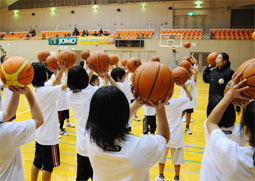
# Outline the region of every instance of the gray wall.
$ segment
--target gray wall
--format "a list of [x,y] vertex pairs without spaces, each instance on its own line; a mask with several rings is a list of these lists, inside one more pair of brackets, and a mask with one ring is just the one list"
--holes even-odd
[[[164,63],[169,66],[171,64],[172,56],[172,51],[167,48],[159,48],[159,40],[145,40],[145,47],[141,48],[118,48],[113,45],[87,45],[65,46],[60,46],[48,45],[48,40],[18,40],[16,41],[0,41],[0,43],[7,52],[7,56],[8,55],[12,56],[17,55],[25,57],[31,61],[37,61],[37,52],[44,49],[53,52],[57,52],[65,48],[73,48],[77,51],[84,50],[88,50],[91,52],[98,50],[104,50],[109,54],[114,54],[118,55],[120,59],[129,58],[134,56],[140,58],[144,62],[149,60],[156,55],[160,57],[162,63]],[[232,63],[231,68],[236,69],[244,61],[255,57],[255,41],[249,40],[196,40],[190,41],[192,45],[197,44],[188,49],[182,48],[177,48],[176,59],[180,61],[182,57],[190,55],[190,52],[222,52],[226,52],[229,54],[231,63]]]

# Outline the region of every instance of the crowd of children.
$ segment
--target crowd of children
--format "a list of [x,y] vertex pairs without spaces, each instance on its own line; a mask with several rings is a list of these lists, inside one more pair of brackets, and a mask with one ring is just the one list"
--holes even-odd
[[[197,66],[197,62],[193,55],[190,58],[192,66],[189,70],[189,79],[184,83],[178,84],[181,88],[180,97],[168,99],[164,102],[150,103],[150,106],[141,104],[139,97],[135,99],[131,90],[132,73],[125,66],[112,68],[110,72],[101,72],[97,74],[88,68],[86,60],[68,70],[64,65],[60,65],[59,71],[54,69],[54,73],[49,80],[47,67],[39,62],[31,63],[34,69],[33,92],[29,88],[9,87],[1,86],[5,90],[0,115],[0,180],[24,180],[24,175],[20,150],[19,146],[35,140],[35,154],[31,172],[31,180],[37,180],[39,172],[42,169],[42,180],[50,180],[54,167],[60,166],[59,135],[68,136],[64,128],[64,121],[67,120],[66,126],[75,127],[69,120],[69,109],[72,108],[75,120],[76,130],[77,168],[76,180],[86,180],[90,178],[94,180],[150,180],[149,169],[158,162],[159,168],[159,174],[154,180],[159,181],[170,180],[164,176],[165,164],[168,152],[170,147],[175,174],[173,179],[177,181],[181,180],[180,172],[181,166],[184,162],[184,133],[192,134],[190,127],[191,115],[197,105],[196,99]],[[208,111],[208,118],[204,124],[206,144],[200,174],[200,180],[246,180],[255,179],[255,160],[254,101],[250,101],[241,95],[241,91],[248,88],[243,86],[246,80],[238,82],[240,74],[233,74],[233,84],[226,96],[211,93],[214,82],[210,82],[215,71],[211,70],[209,66],[204,73],[204,79],[206,83],[210,83],[210,91]],[[20,94],[24,94],[29,103],[32,119],[20,122],[13,122],[18,106]],[[136,112],[144,105],[143,135],[137,137],[131,134],[131,120],[135,118]],[[242,99],[238,106],[243,106],[243,117],[240,125],[235,125],[235,112],[231,103],[236,98]],[[222,52],[217,59],[219,72],[224,65],[228,67],[228,60]],[[185,132],[183,131],[182,122],[184,118],[186,122]],[[245,146],[249,142],[249,147]]]

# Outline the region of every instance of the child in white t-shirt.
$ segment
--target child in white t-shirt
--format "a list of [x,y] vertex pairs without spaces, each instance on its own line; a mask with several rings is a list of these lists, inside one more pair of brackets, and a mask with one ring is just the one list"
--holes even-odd
[[38,174],[40,169],[43,169],[42,176],[42,180],[50,180],[52,171],[54,167],[60,166],[59,145],[58,147],[59,139],[59,124],[57,110],[57,102],[60,98],[63,89],[67,88],[67,85],[57,85],[61,83],[61,78],[66,69],[65,67],[61,65],[61,69],[54,82],[50,81],[47,81],[47,74],[45,66],[39,62],[33,62],[32,65],[34,69],[34,77],[32,83],[34,87],[34,93],[42,112],[44,119],[44,124],[36,132],[36,144],[35,157],[32,168],[31,173],[31,180],[37,180]]
[[111,86],[107,86],[99,89],[95,92],[91,100],[89,114],[86,126],[86,146],[88,154],[94,173],[93,179],[96,180],[110,181],[115,180],[131,180],[148,181],[150,180],[149,173],[149,168],[153,166],[163,155],[165,151],[166,142],[169,140],[169,130],[165,113],[164,103],[159,102],[157,107],[154,104],[158,118],[158,135],[144,135],[137,137],[128,133],[126,128],[129,120],[142,105],[136,100],[130,105],[124,93],[118,88]]
[[[227,137],[218,125],[225,111],[231,102],[235,99],[240,99],[244,101],[239,101],[239,104],[247,104],[248,98],[242,96],[241,92],[247,89],[248,86],[244,87],[247,80],[246,79],[238,83],[240,79],[241,74],[234,74],[233,79],[233,84],[228,92],[220,102],[213,110],[210,114],[207,121],[206,126],[210,137],[209,141],[211,145],[210,148],[210,152],[213,159],[211,161],[218,170],[221,175],[222,176],[220,180],[255,180],[255,104],[252,100],[246,107],[243,112],[241,124],[241,130],[248,136],[249,140],[249,146],[241,146],[237,143]],[[204,168],[209,170],[206,172],[210,172],[210,167],[208,168]]]
[[143,120],[143,134],[148,134],[150,131],[150,134],[154,134],[156,130],[156,112],[155,108],[148,106],[144,105],[144,114],[145,118]]
[[[31,90],[27,87],[22,88],[16,87],[9,87],[13,92],[11,99],[7,108],[0,113],[0,149],[0,180],[11,180],[9,181],[15,180],[24,181],[24,174],[21,155],[20,146],[32,141],[35,139],[35,135],[36,129],[40,127],[43,123],[43,116]],[[8,120],[15,115],[19,102],[20,94],[24,94],[26,97],[30,106],[31,116],[32,114],[32,119],[26,120],[27,121],[11,122]]]
[[183,83],[182,87],[186,93],[188,97],[171,98],[165,105],[166,114],[170,131],[171,135],[171,138],[166,147],[165,153],[164,155],[159,162],[159,176],[154,180],[159,181],[163,181],[165,180],[164,173],[164,169],[169,147],[171,148],[172,162],[174,166],[175,170],[175,175],[174,179],[175,181],[179,181],[180,179],[180,175],[179,177],[181,165],[182,164],[184,163],[183,149],[184,145],[183,131],[182,124],[182,112],[189,107],[190,107],[190,102],[192,101],[192,97],[190,93],[187,89],[185,85]]
[[[77,175],[76,180],[87,180],[93,177],[93,170],[90,163],[87,152],[85,136],[85,128],[88,116],[90,104],[90,101],[95,91],[100,87],[96,85],[94,86],[88,84],[89,80],[89,77],[85,70],[80,66],[74,66],[69,70],[68,75],[68,83],[67,81],[68,86],[72,92],[70,101],[76,122],[77,128],[76,136],[77,162]],[[108,77],[105,72],[103,75],[111,82],[109,83],[115,84],[108,74]],[[94,72],[90,72],[91,75]]]
[[[234,141],[240,145],[241,146],[245,146],[245,145],[248,141],[248,140],[243,131],[240,131],[240,124],[236,125],[235,124],[235,112],[233,108],[230,108],[234,105],[230,104],[224,113],[221,119],[218,124],[220,128],[228,138]],[[213,159],[213,154],[210,152],[212,151],[209,134],[206,126],[207,122],[207,119],[204,124],[204,125],[206,144],[204,152],[200,171],[200,179],[201,181],[214,180],[222,180],[222,176],[220,171],[212,161],[214,158]],[[212,105],[212,107],[216,107],[217,104],[224,98],[219,95],[215,95],[215,96],[210,97],[210,102]],[[212,111],[211,109],[210,112]]]
[[[132,100],[130,99],[134,96],[133,95],[131,91],[131,83],[129,81],[125,81],[126,75],[127,75],[124,69],[123,69],[119,67],[112,69],[111,74],[111,76],[118,85],[120,89],[125,95],[128,100]],[[131,120],[130,118],[129,123],[127,128],[130,133],[131,131]]]

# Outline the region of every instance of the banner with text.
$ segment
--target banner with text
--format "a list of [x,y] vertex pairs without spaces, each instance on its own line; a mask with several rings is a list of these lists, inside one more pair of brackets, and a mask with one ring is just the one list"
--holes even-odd
[[77,45],[77,37],[49,37],[49,45]]
[[99,45],[97,44],[104,45],[110,45],[115,43],[114,40],[114,38],[112,37],[79,37],[78,40],[78,44],[89,44],[93,45],[94,44]]

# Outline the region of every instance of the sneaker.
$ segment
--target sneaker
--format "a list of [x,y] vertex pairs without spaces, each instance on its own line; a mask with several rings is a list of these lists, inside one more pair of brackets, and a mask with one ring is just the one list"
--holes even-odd
[[133,118],[133,120],[140,121],[140,119],[135,115]]
[[180,177],[179,176],[175,176],[174,179],[174,181],[181,181]]
[[73,124],[69,121],[67,121],[65,125],[67,127],[75,128],[75,125]]
[[162,177],[158,175],[155,179],[155,181],[165,181],[165,177],[164,176]]
[[62,138],[59,134],[59,139],[61,139]]
[[60,131],[60,135],[68,136],[68,134],[65,130],[65,129],[61,130]]
[[185,128],[185,132],[186,132],[191,135],[193,133],[187,128]]

